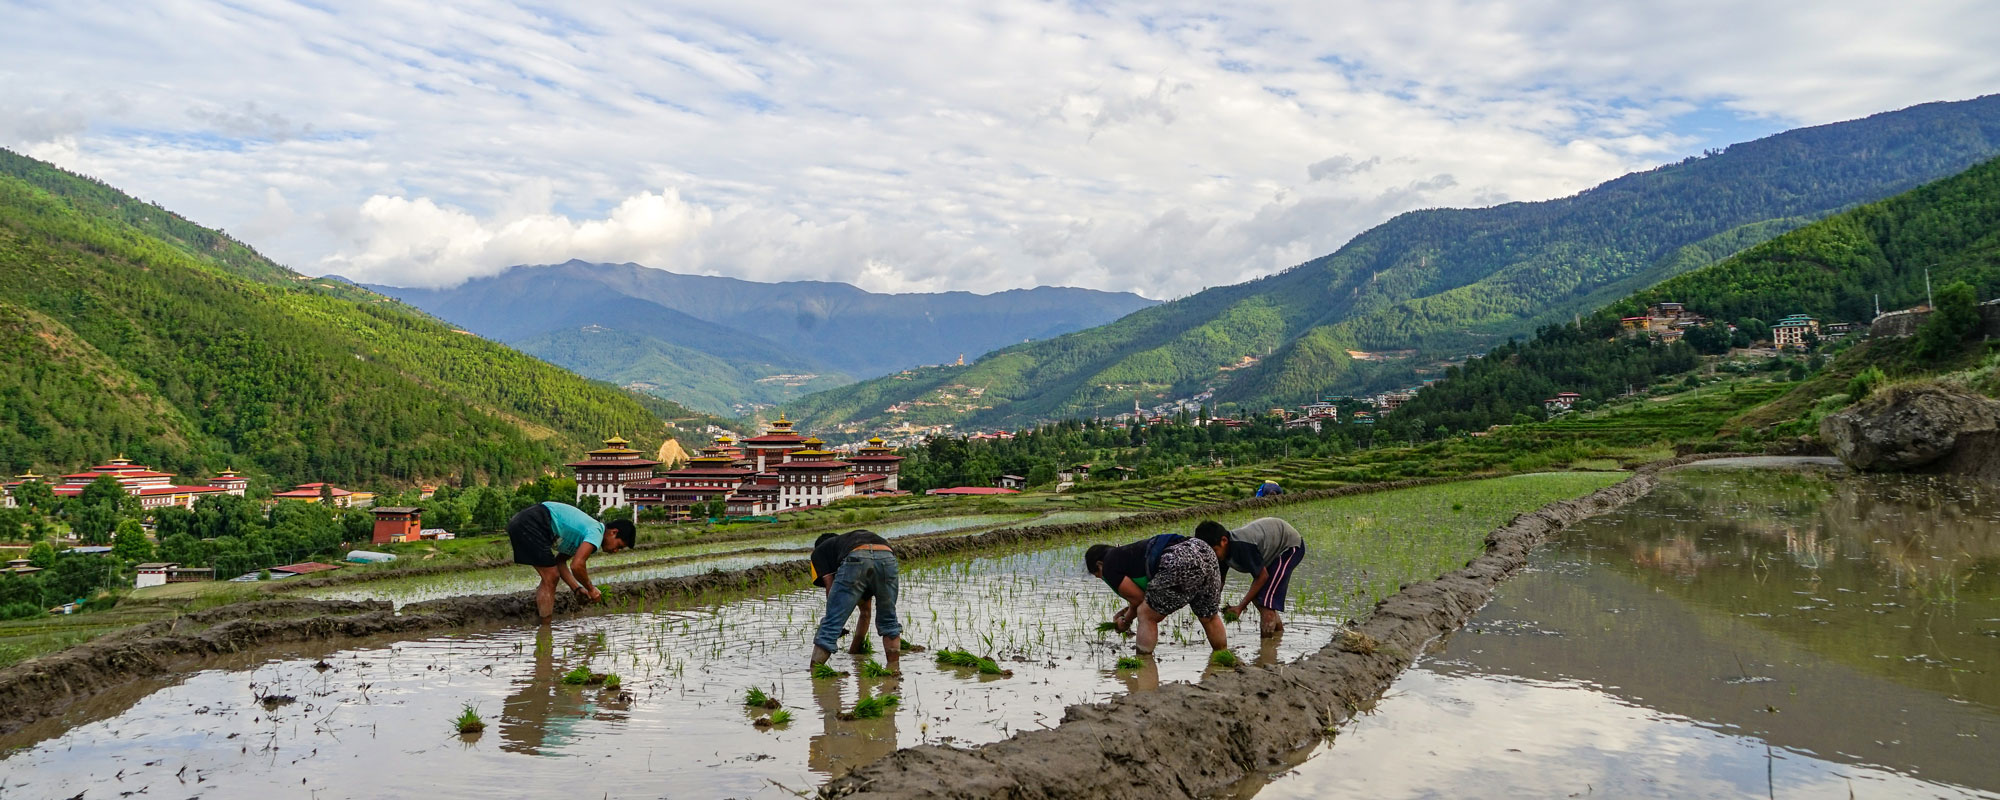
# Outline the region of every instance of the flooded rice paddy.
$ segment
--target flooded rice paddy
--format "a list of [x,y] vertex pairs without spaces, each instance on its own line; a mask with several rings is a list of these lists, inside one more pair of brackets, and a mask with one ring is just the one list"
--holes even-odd
[[[607,554],[590,559],[592,583],[607,584],[744,569],[758,565],[804,558],[818,533],[790,535],[775,532],[770,538],[680,544]],[[399,607],[408,603],[458,596],[505,593],[535,589],[538,580],[532,571],[512,565],[403,578],[388,578],[299,591],[298,596],[329,600],[387,600]],[[1001,527],[1114,518],[1130,512],[1055,512],[1038,516],[1033,514],[960,515],[881,524],[871,527],[886,538],[937,535],[970,535]]]
[[1580,524],[1535,554],[1529,570],[1507,582],[1469,627],[1433,649],[1369,715],[1359,717],[1291,773],[1243,791],[1259,798],[1354,797],[2000,797],[2000,488],[1921,477],[1844,477],[1740,463],[1669,473],[1654,493],[1618,511]]
[[[1130,639],[1096,630],[1120,602],[1080,567],[1085,542],[903,568],[901,613],[907,641],[991,655],[1010,677],[938,665],[930,652],[906,654],[901,678],[865,677],[860,662],[842,652],[832,663],[849,675],[816,681],[802,668],[824,597],[804,589],[703,607],[573,618],[542,632],[532,627],[480,631],[413,641],[369,641],[243,654],[169,681],[137,682],[0,740],[0,797],[114,796],[125,791],[176,797],[495,797],[557,792],[602,797],[785,797],[902,747],[921,743],[978,744],[1057,723],[1064,707],[1175,681],[1198,681],[1210,669],[1199,629],[1180,614],[1163,631],[1161,651],[1136,668],[1118,669],[1117,659],[1131,654]],[[1247,661],[1288,661],[1326,644],[1344,618],[1373,604],[1378,586],[1429,577],[1476,554],[1485,531],[1517,513],[1614,482],[1622,475],[1527,476],[1301,504],[1276,511],[1299,524],[1313,553],[1294,581],[1295,599],[1307,598],[1280,639],[1258,640],[1253,617],[1230,626],[1231,644]],[[779,700],[791,721],[766,728],[755,723],[775,713],[743,705],[752,686]],[[564,684],[561,676],[579,667],[620,676],[619,689]],[[862,701],[893,694],[901,701],[877,719],[851,719]],[[449,721],[469,704],[487,724],[478,735],[460,736]],[[1160,531],[1133,529],[1115,538],[1127,541]],[[1247,584],[1237,575],[1226,590],[1239,594]],[[1405,525],[1394,510],[1429,521]]]

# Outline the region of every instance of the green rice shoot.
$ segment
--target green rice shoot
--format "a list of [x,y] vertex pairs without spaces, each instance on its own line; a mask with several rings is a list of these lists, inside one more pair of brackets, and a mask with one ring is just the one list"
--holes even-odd
[[870,719],[882,717],[886,710],[899,704],[900,696],[889,694],[864,699],[857,703],[853,712],[853,716],[858,719]]

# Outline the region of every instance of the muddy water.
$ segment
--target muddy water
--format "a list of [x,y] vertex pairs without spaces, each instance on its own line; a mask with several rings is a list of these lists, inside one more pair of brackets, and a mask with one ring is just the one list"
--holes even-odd
[[1673,472],[1653,494],[1618,512],[1580,524],[1537,553],[1529,571],[1510,580],[1467,629],[1437,647],[1378,704],[1289,774],[1242,792],[1260,797],[2000,797],[2000,489],[1928,478],[1844,477],[1751,463]]
[[[902,616],[910,641],[993,654],[1014,676],[990,677],[933,663],[928,653],[905,656],[903,679],[866,679],[846,653],[834,661],[851,676],[816,682],[801,668],[824,596],[811,590],[741,601],[710,609],[627,614],[567,621],[549,631],[505,630],[275,658],[267,652],[168,684],[112,694],[61,723],[45,723],[0,740],[0,748],[19,748],[0,765],[0,797],[114,796],[127,790],[172,797],[491,797],[552,793],[609,796],[783,797],[903,746],[926,742],[986,742],[1057,721],[1065,705],[1203,676],[1208,650],[1184,614],[1164,634],[1159,656],[1138,669],[1118,671],[1114,661],[1131,650],[1127,639],[1094,630],[1118,601],[1079,567],[1083,544],[904,570]],[[1329,641],[1338,619],[1295,614],[1283,639],[1260,643],[1250,620],[1231,626],[1240,654],[1268,662],[1294,658]],[[762,687],[796,716],[788,725],[760,731],[741,700],[751,686]],[[624,693],[561,684],[559,675],[580,665],[621,675]],[[903,702],[881,720],[841,720],[863,697],[897,693]],[[462,738],[447,723],[467,703],[489,723],[478,737]],[[291,695],[298,701],[266,708],[259,697]]]
[[[785,535],[774,530],[772,538],[686,544],[601,555],[590,560],[593,582],[606,584],[704,573],[714,570],[732,570],[803,557],[818,534]],[[538,581],[533,571],[516,565],[404,578],[393,578],[300,591],[298,596],[332,600],[387,600],[397,605],[456,596],[506,593],[534,589]],[[972,534],[1011,524],[1045,524],[1042,518],[1027,514],[1011,515],[994,514],[952,516],[883,524],[871,528],[887,538],[941,534]],[[691,557],[671,564],[631,565],[679,557]],[[1044,517],[1100,512],[1058,512]],[[752,549],[782,551],[773,553],[740,553]]]

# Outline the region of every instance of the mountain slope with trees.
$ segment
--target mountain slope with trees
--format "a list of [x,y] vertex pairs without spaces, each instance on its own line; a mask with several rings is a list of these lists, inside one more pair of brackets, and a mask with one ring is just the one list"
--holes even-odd
[[[1593,401],[1602,401],[1696,368],[1703,353],[1716,354],[1767,334],[1771,323],[1795,313],[1826,321],[1868,321],[1878,298],[1884,309],[1908,308],[1927,302],[1926,274],[1941,307],[1952,310],[1944,322],[1976,315],[1976,299],[2000,296],[2000,158],[1890,199],[1856,208],[1785,234],[1717,264],[1690,272],[1633,294],[1571,324],[1550,325],[1526,342],[1511,342],[1454,369],[1385,418],[1386,427],[1400,436],[1422,436],[1438,431],[1476,430],[1541,414],[1543,400],[1560,391],[1574,391]],[[1677,302],[1712,321],[1707,328],[1690,331],[1681,342],[1659,345],[1642,336],[1619,336],[1620,320],[1661,302]],[[1861,356],[1872,361],[1886,356],[1909,364],[1920,359],[1933,368],[1952,366],[1961,353],[1962,324],[1942,334],[1923,331],[1911,340],[1868,341]],[[1733,343],[1726,326],[1734,324],[1741,332]]]
[[1098,328],[996,351],[968,367],[913,371],[816,394],[794,405],[798,417],[823,426],[871,427],[903,421],[991,427],[1072,416],[1108,414],[1217,386],[1217,399],[1247,408],[1411,383],[1425,364],[1469,353],[1589,310],[1618,294],[1704,265],[1817,217],[1901,192],[2000,154],[2000,94],[1961,102],[1927,104],[1858,120],[1791,131],[1607,182],[1568,198],[1474,209],[1437,209],[1406,213],[1362,234],[1332,254],[1256,281],[1213,289],[1140,312]]
[[278,483],[313,480],[400,483],[455,477],[517,478],[535,475],[613,432],[655,446],[672,431],[662,416],[697,416],[680,408],[639,398],[457,330],[398,303],[338,281],[310,280],[277,265],[240,242],[103,184],[0,149],[0,469],[62,471],[124,453],[143,463],[198,478],[233,464]]

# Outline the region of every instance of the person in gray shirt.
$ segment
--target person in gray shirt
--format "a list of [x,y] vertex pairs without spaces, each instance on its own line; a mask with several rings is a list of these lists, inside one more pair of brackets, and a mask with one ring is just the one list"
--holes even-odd
[[1270,638],[1284,631],[1281,616],[1285,608],[1289,579],[1306,554],[1303,537],[1291,524],[1279,518],[1267,517],[1254,520],[1241,527],[1231,530],[1212,520],[1203,521],[1196,528],[1197,536],[1203,539],[1225,534],[1229,542],[1225,550],[1224,567],[1251,575],[1253,580],[1241,603],[1225,610],[1239,616],[1252,604],[1260,610],[1260,635]]

